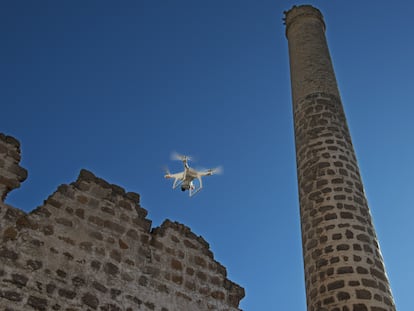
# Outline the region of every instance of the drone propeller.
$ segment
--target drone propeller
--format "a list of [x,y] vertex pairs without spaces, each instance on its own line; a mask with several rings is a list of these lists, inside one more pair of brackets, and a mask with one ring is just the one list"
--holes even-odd
[[204,169],[202,170],[210,175],[218,175],[223,173],[223,167],[221,166],[218,167],[210,169]]
[[171,178],[169,177],[171,174],[169,168],[166,166],[164,166],[163,169],[164,173],[164,177],[167,178]]
[[163,170],[165,173],[166,174],[168,174],[169,176],[170,172],[170,171],[168,167],[166,165],[165,167],[164,165]]
[[171,155],[171,159],[174,160],[184,161],[187,160],[192,160],[192,157],[185,155],[178,154],[177,152],[173,152]]
[[223,174],[223,168],[224,167],[221,166],[211,169],[212,174]]

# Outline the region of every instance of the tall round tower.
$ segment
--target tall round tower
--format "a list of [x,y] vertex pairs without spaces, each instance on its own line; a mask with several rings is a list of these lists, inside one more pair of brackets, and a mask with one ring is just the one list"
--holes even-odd
[[325,36],[325,24],[321,12],[312,6],[304,5],[294,7],[285,13],[286,35],[288,40],[294,120],[298,182],[307,303],[307,311],[396,311],[367,202],[338,89],[334,72]]

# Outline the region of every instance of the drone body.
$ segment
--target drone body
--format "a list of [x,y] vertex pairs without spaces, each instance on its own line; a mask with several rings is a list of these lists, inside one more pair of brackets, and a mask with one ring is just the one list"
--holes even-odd
[[[200,171],[195,170],[188,165],[188,161],[190,160],[190,157],[183,155],[173,154],[173,159],[182,161],[184,166],[184,171],[177,173],[171,175],[167,168],[167,171],[164,177],[168,179],[174,178],[173,189],[176,189],[179,185],[183,191],[189,190],[189,196],[191,197],[201,191],[203,187],[202,182],[202,177],[206,176],[210,176],[216,174],[220,172],[220,168],[211,169]],[[198,187],[195,186],[194,181],[196,178],[198,181]]]

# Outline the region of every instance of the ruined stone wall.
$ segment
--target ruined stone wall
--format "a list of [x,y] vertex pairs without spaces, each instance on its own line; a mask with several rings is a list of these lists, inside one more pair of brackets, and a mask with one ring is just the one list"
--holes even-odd
[[[90,171],[82,170],[77,180],[69,185],[62,185],[39,207],[27,214],[0,201],[0,310],[100,310],[104,311],[127,310],[181,311],[186,310],[238,310],[239,301],[244,297],[244,289],[226,278],[226,269],[215,260],[207,242],[184,225],[166,220],[159,228],[151,229],[151,221],[146,218],[147,211],[139,205],[139,195],[120,188],[94,176]],[[19,167],[19,144],[15,139],[0,135],[0,185],[3,192],[2,198],[23,179],[25,170]]]
[[286,13],[286,30],[289,46],[295,136],[303,250],[307,303],[308,311],[395,311],[395,307],[373,223],[365,195],[357,162],[339,93],[325,36],[325,24],[320,11],[308,5],[294,7]]
[[1,170],[0,179],[0,201],[4,201],[4,200],[9,192],[14,189],[20,187],[20,183],[24,181],[27,177],[27,171],[19,165],[21,157],[20,152],[20,143],[14,138],[0,133],[0,172]]

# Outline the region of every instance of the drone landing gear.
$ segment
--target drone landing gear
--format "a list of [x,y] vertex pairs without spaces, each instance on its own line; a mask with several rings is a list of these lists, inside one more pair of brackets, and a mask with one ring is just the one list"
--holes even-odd
[[173,189],[175,189],[183,183],[183,180],[175,179],[175,180],[173,184]]
[[200,187],[196,188],[198,189],[190,189],[189,192],[189,196],[191,197],[195,195],[203,189]]
[[202,186],[202,181],[201,176],[198,176],[197,178],[199,183],[198,187],[194,189],[195,188],[190,188],[189,191],[189,196],[191,197],[198,193],[198,192],[202,190],[203,184]]

